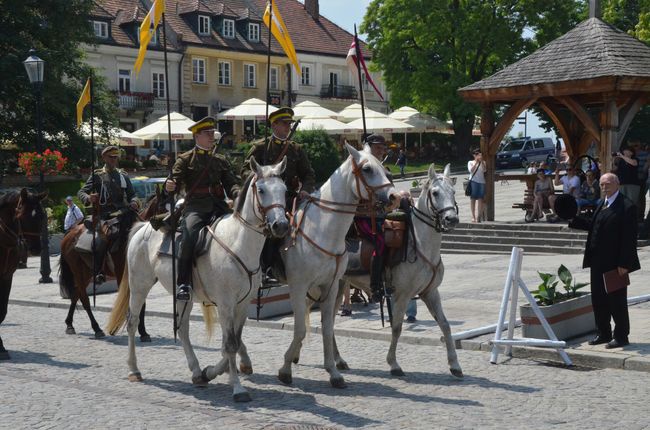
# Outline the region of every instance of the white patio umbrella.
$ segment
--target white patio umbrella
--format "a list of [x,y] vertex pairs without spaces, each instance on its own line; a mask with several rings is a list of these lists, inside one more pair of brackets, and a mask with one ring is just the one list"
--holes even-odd
[[168,132],[168,116],[166,115],[161,117],[156,121],[132,133],[135,136],[145,140],[174,140],[174,148],[175,156],[178,155],[177,140],[193,139],[193,135],[189,128],[196,122],[191,119],[177,112],[172,112],[168,115],[171,120],[171,136]]
[[[348,106],[338,113],[339,119],[344,122],[350,122],[362,118],[361,104],[355,103]],[[365,109],[365,115],[366,119],[373,118],[386,118],[388,115],[366,108]]]
[[411,107],[405,106],[390,113],[388,117],[402,121],[411,125],[414,127],[413,132],[419,132],[420,136],[420,140],[419,145],[422,146],[422,133],[427,132],[435,132],[449,134],[453,134],[453,131],[450,131],[448,124],[430,115],[422,113]]
[[[413,126],[386,116],[381,117],[366,117],[366,129],[368,133],[399,133],[412,131],[414,128]],[[363,131],[363,121],[361,117],[347,124],[347,126],[357,128]]]
[[362,131],[362,129],[358,129],[340,121],[327,117],[310,116],[302,118],[297,130],[315,130],[322,129],[328,134],[356,134]]
[[[217,115],[217,118],[223,120],[255,120],[253,133],[255,134],[258,120],[265,121],[266,119],[266,103],[262,100],[255,98],[251,98],[232,108]],[[279,109],[269,104],[268,109],[269,114]]]
[[[105,145],[128,146],[144,146],[144,139],[140,138],[125,130],[111,126],[107,128],[103,127],[100,121],[96,119],[94,122],[94,140],[96,144]],[[90,139],[91,137],[91,128],[90,123],[86,122],[81,125],[80,132],[85,138]]]
[[331,110],[325,108],[314,102],[310,101],[304,101],[294,106],[293,110],[294,112],[294,118],[299,119],[307,117],[318,118],[331,118],[337,120],[339,119],[339,114]]

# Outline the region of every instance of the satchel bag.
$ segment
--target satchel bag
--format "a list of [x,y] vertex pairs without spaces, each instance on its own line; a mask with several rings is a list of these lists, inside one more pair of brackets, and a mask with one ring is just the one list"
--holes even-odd
[[406,223],[403,221],[399,221],[386,219],[383,224],[384,230],[384,238],[386,247],[391,248],[401,248],[404,241],[404,236],[406,228]]
[[467,180],[463,181],[463,187],[465,195],[469,197],[470,195],[471,197],[471,180]]

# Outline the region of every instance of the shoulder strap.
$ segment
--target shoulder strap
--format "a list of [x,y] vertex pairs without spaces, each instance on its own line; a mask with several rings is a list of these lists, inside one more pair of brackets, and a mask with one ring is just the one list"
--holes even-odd
[[275,164],[279,163],[286,154],[288,150],[290,143],[288,139],[285,143],[284,147],[276,159],[273,163],[274,164]]
[[475,165],[472,171],[471,172],[470,177],[467,179],[471,181],[473,177],[478,169],[479,165],[480,167],[480,162],[476,164]]

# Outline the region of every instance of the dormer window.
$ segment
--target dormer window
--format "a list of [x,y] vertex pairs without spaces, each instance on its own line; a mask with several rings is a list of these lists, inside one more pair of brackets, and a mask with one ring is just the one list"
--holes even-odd
[[235,24],[234,20],[230,19],[224,19],[223,22],[222,33],[224,38],[231,38],[231,39],[235,37],[234,28],[235,30]]
[[99,38],[106,39],[108,38],[108,23],[107,23],[103,21],[92,21],[95,36]]
[[157,44],[157,30],[151,32],[151,37],[152,35],[150,42],[149,41],[149,46],[156,46]]
[[259,24],[255,23],[249,23],[248,26],[248,40],[254,42],[259,42],[260,38],[260,28]]
[[199,15],[198,18],[198,33],[201,35],[209,35],[210,33],[210,18],[209,16]]

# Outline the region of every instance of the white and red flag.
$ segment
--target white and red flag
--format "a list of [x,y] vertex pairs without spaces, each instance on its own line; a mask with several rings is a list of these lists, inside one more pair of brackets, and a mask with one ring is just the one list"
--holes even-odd
[[347,55],[346,60],[348,65],[353,72],[358,74],[359,66],[361,66],[365,74],[365,78],[379,96],[381,100],[385,100],[384,99],[373,80],[368,70],[362,53],[360,44],[357,46],[358,38],[355,36],[352,43]]

